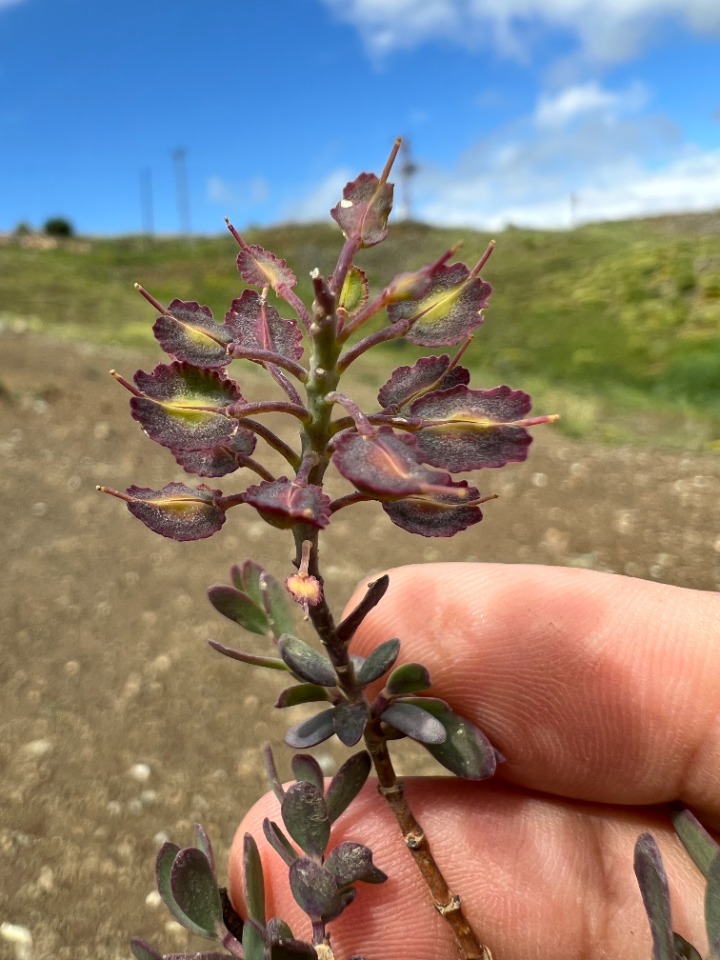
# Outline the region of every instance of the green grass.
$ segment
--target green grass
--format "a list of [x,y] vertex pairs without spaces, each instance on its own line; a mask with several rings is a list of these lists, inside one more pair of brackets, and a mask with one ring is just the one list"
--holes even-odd
[[[637,442],[693,450],[716,448],[720,434],[720,216],[703,215],[590,225],[566,233],[509,229],[497,236],[498,246],[484,273],[495,287],[487,318],[465,359],[487,386],[506,381],[534,394],[538,411],[561,412],[566,433],[614,442]],[[229,234],[185,242],[169,239],[123,238],[64,243],[51,250],[29,250],[12,241],[0,247],[1,325],[101,343],[140,346],[152,343],[153,310],[133,291],[132,282],[140,281],[163,303],[175,297],[207,303],[219,319],[243,287],[233,265],[237,247]],[[436,229],[417,224],[399,224],[384,244],[359,254],[358,261],[376,291],[396,273],[435,259],[444,249],[462,238],[461,258],[471,263],[483,252],[489,237],[470,230]],[[248,232],[246,237],[286,259],[299,278],[298,293],[310,300],[309,270],[317,266],[326,274],[332,271],[341,239],[338,229],[331,224],[280,227]],[[410,362],[423,351],[395,342],[380,350],[388,365]],[[370,361],[357,372],[368,380],[377,364]]]

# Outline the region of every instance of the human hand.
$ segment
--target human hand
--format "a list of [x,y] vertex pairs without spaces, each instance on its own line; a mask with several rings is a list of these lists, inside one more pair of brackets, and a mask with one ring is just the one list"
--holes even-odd
[[[477,783],[445,778],[406,781],[406,794],[453,892],[461,893],[466,914],[498,960],[579,960],[588,956],[646,960],[650,955],[649,930],[631,864],[636,836],[649,828],[659,842],[670,880],[674,928],[703,951],[706,947],[702,910],[704,882],[672,834],[664,803],[677,798],[692,807],[706,826],[720,827],[720,597],[608,574],[561,568],[472,564],[406,566],[390,572],[389,592],[365,620],[353,641],[352,653],[364,654],[393,635],[403,640],[399,662],[418,661],[428,666],[433,682],[432,692],[480,727],[507,758],[494,780]],[[390,811],[370,782],[333,829],[333,844],[352,838],[369,845],[389,880],[381,886],[360,885],[356,903],[331,926],[335,954],[341,958],[361,951],[369,960],[449,960],[456,955],[450,930],[436,912]],[[266,872],[268,915],[282,915],[302,937],[307,921],[288,891],[286,866],[262,841],[262,818],[280,819],[277,804],[270,795],[256,804],[241,823],[229,861],[230,896],[241,906],[241,838],[247,830],[259,840]]]

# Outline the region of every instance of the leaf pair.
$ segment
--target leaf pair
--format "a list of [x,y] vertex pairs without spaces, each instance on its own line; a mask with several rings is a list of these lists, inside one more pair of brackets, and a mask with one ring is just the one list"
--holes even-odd
[[[197,824],[195,828],[198,846],[181,849],[176,845],[168,842],[161,847],[156,860],[156,879],[158,891],[163,901],[174,919],[190,932],[207,939],[222,941],[229,933],[224,923],[222,899],[215,877],[215,863],[209,839],[201,826]],[[136,938],[131,941],[131,947],[136,960],[162,960],[162,955],[144,941]],[[226,954],[206,953],[200,954],[174,955],[179,958],[194,956],[202,960],[214,960]]]
[[[325,853],[330,840],[331,826],[357,795],[366,781],[371,765],[369,755],[364,751],[350,757],[341,767],[325,791],[323,775],[317,762],[312,756],[300,754],[293,757],[293,768],[297,781],[286,790],[280,788],[281,814],[290,840],[278,825],[266,819],[263,826],[266,839],[288,865],[291,890],[298,904],[313,920],[326,922],[338,916],[355,897],[354,883],[360,880],[371,883],[382,883],[387,877],[373,864],[371,851],[362,844],[348,841],[340,844],[326,857]],[[300,848],[302,854],[293,846],[293,842]]]
[[231,585],[213,585],[207,591],[211,603],[219,612],[251,633],[279,638],[293,629],[293,621],[284,589],[270,573],[254,561],[247,560],[241,565],[233,565],[230,571]]

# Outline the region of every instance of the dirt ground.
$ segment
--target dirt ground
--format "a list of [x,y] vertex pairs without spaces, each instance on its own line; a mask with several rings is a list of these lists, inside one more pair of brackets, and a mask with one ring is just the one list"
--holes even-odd
[[[129,956],[128,937],[141,934],[166,951],[189,948],[188,940],[152,898],[154,853],[164,838],[190,843],[192,823],[201,819],[212,837],[221,863],[242,812],[265,789],[258,761],[258,747],[279,740],[287,718],[258,709],[265,687],[277,690],[277,677],[227,662],[205,646],[208,636],[236,646],[241,635],[206,602],[207,585],[226,581],[229,564],[254,556],[281,577],[290,572],[288,538],[241,509],[232,512],[223,532],[208,541],[178,545],[149,533],[119,502],[97,494],[95,486],[159,485],[185,477],[167,452],[150,443],[129,416],[125,393],[106,376],[111,365],[130,376],[138,366],[151,369],[153,357],[67,344],[7,332],[0,335],[0,527],[4,546],[0,594],[0,921],[25,927],[33,936],[26,960],[104,960]],[[573,442],[547,427],[538,430],[529,463],[479,477],[480,490],[502,495],[487,507],[483,523],[449,541],[422,540],[391,526],[377,505],[364,505],[333,522],[324,546],[330,598],[340,606],[359,578],[381,568],[413,560],[482,560],[579,565],[708,590],[720,589],[720,456],[686,457]],[[0,957],[23,957],[23,949],[0,937]]]

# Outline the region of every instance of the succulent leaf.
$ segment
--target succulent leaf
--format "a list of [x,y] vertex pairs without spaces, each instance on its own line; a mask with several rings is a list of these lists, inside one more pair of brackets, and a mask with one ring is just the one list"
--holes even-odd
[[429,289],[418,299],[405,300],[391,305],[388,309],[388,316],[393,324],[401,320],[410,320],[414,323],[404,338],[411,342],[426,347],[458,343],[483,322],[482,309],[487,305],[492,287],[478,277],[472,275],[465,264],[457,263],[448,266],[444,265],[435,270]]
[[283,660],[294,674],[300,679],[326,687],[332,687],[337,685],[337,677],[331,662],[307,643],[290,635],[283,635],[278,642],[279,651]]
[[279,917],[273,917],[268,922],[266,926],[266,931],[270,942],[282,940],[290,940],[294,939],[292,931],[288,924]]
[[322,771],[318,762],[312,755],[306,754],[295,754],[291,762],[292,768],[296,781],[305,781],[313,784],[321,795],[324,788],[324,779]]
[[330,835],[330,822],[326,803],[322,793],[322,788],[311,782],[301,780],[291,785],[287,790],[281,805],[281,811],[284,824],[291,838],[304,851],[306,855],[319,862],[324,854]]
[[237,421],[226,415],[225,408],[231,404],[244,401],[238,385],[214,370],[203,369],[184,362],[176,361],[168,365],[160,364],[150,374],[138,370],[133,378],[142,396],[133,396],[130,401],[131,413],[151,439],[174,450],[195,450],[211,448],[226,442],[233,436],[238,426]]
[[357,744],[362,737],[368,717],[368,709],[364,700],[356,703],[340,703],[335,710],[335,730],[338,737],[345,746],[351,747]]
[[220,887],[219,891],[221,899],[223,912],[223,922],[227,930],[241,945],[244,927],[244,922],[241,916],[237,912],[230,898],[226,887]]
[[429,688],[431,684],[430,676],[426,667],[417,663],[408,663],[402,665],[394,670],[388,679],[386,686],[387,693],[393,696],[401,696],[423,691]]
[[389,427],[381,427],[373,436],[363,436],[354,431],[349,430],[336,437],[333,461],[338,471],[360,491],[378,499],[389,498],[395,499],[432,491],[436,488],[449,486],[453,479],[444,471],[428,469],[420,463],[415,437],[394,434]]
[[286,593],[279,581],[266,571],[262,570],[259,579],[259,587],[263,604],[270,629],[277,640],[283,635],[291,632],[293,627],[293,619]]
[[397,368],[378,393],[378,401],[384,409],[399,410],[428,392],[449,389],[455,386],[469,384],[470,374],[466,368],[459,366],[451,366],[451,358],[447,355],[422,357],[412,367],[406,366]]
[[328,870],[306,857],[302,857],[290,867],[290,888],[299,906],[313,920],[331,920],[338,916],[348,904],[352,902],[353,897],[342,896],[334,876]]
[[717,854],[713,860],[708,871],[705,899],[705,919],[707,935],[711,953],[715,956],[720,955],[720,854]]
[[222,491],[212,489],[203,484],[193,488],[181,483],[171,483],[159,490],[130,486],[120,498],[126,500],[129,512],[155,533],[179,541],[187,541],[207,538],[220,530],[226,520],[225,511],[218,501]]
[[280,658],[268,657],[249,653],[228,647],[214,640],[210,639],[207,643],[218,652],[232,659],[248,664],[287,672],[288,669],[286,665]]
[[424,709],[416,705],[402,701],[398,701],[390,704],[381,715],[382,720],[412,739],[425,745],[430,744],[440,744],[445,740],[447,735],[443,724]]
[[307,703],[316,702],[330,701],[331,698],[327,688],[313,683],[302,683],[291,687],[287,688],[281,692],[274,706],[281,709]]
[[330,822],[334,823],[356,797],[366,782],[370,772],[372,763],[369,755],[365,750],[355,754],[345,761],[332,779],[328,787],[326,795],[326,801]]
[[[338,639],[344,644],[349,643],[357,629],[368,614],[380,601],[387,591],[389,584],[389,577],[385,574],[368,584],[365,595],[358,605],[341,621],[337,628]],[[364,658],[351,657],[356,667],[356,672],[360,670]]]
[[196,925],[184,912],[177,903],[171,884],[171,875],[174,862],[180,851],[179,846],[170,842],[166,842],[161,847],[157,855],[155,869],[157,889],[166,907],[175,920],[186,928],[201,936],[205,936],[204,930]]
[[324,865],[335,877],[339,886],[346,886],[357,881],[363,881],[369,883],[383,883],[388,877],[372,863],[372,852],[367,846],[346,840],[333,849],[327,858]]
[[343,199],[330,211],[332,218],[337,222],[346,238],[356,238],[361,247],[370,247],[384,240],[387,235],[387,220],[392,207],[393,193],[393,185],[380,179],[373,174],[362,173],[355,180],[348,183],[343,190]]
[[291,360],[299,360],[303,353],[302,334],[295,320],[281,318],[277,310],[261,298],[255,291],[245,290],[239,299],[234,299],[225,319],[225,323],[241,350],[265,350]]
[[136,960],[164,960],[161,954],[143,940],[139,938],[132,938],[130,942],[130,946],[133,954]]
[[671,807],[671,816],[674,829],[690,857],[701,872],[707,878],[711,866],[720,852],[720,846],[692,813],[682,805],[677,804]]
[[196,932],[200,929],[202,935],[211,939],[220,939],[222,924],[222,905],[215,877],[207,858],[203,852],[195,848],[186,848],[178,852],[174,859],[170,872],[170,887],[175,902],[183,913],[192,923]]
[[330,708],[318,714],[291,727],[285,735],[285,741],[287,745],[295,749],[305,749],[316,745],[328,739],[335,733],[334,722],[335,708]]
[[199,367],[217,368],[225,366],[230,360],[227,351],[227,346],[232,340],[232,334],[227,328],[216,321],[210,309],[193,301],[188,302],[175,299],[169,305],[166,313],[158,317],[153,327],[155,337],[166,352],[181,361],[185,361]]
[[444,701],[429,697],[422,697],[404,701],[420,706],[441,723],[446,733],[444,740],[438,744],[428,743],[424,746],[440,764],[462,779],[481,780],[491,777],[496,769],[499,756],[486,736],[474,724],[452,711]]
[[671,920],[669,893],[667,878],[658,847],[651,834],[645,833],[638,837],[635,845],[634,868],[649,922],[653,944],[653,960],[675,960],[675,954]]
[[330,518],[330,499],[323,491],[321,486],[292,481],[285,477],[281,477],[274,481],[265,481],[247,488],[244,495],[244,501],[254,507],[265,521],[276,527],[283,529],[291,528],[300,523],[307,523],[319,529],[326,527]]
[[476,391],[460,385],[449,390],[429,394],[412,403],[411,414],[425,420],[438,421],[438,426],[430,426],[419,431],[416,436],[422,460],[433,465],[440,465],[452,472],[472,470],[487,467],[500,467],[510,462],[520,462],[526,459],[531,437],[523,425],[523,419],[531,407],[530,397],[526,393],[502,386],[486,391]]
[[196,823],[194,826],[195,837],[198,849],[204,854],[208,861],[212,873],[215,874],[216,870],[215,858],[210,839],[202,824]]
[[[678,933],[673,932],[673,942],[677,960],[703,960],[702,956],[696,948]],[[708,956],[705,960],[715,960],[713,956]]]
[[299,855],[278,825],[267,818],[263,822],[263,831],[266,839],[276,852],[283,859],[287,866],[291,866],[293,862],[297,859]]
[[260,577],[266,572],[262,566],[256,562],[248,559],[243,562],[242,565],[232,565],[230,573],[231,579],[236,588],[247,594],[259,607],[263,605],[261,588],[260,587]]
[[261,932],[265,925],[266,919],[264,879],[262,864],[257,845],[252,835],[246,833],[244,837],[243,854],[243,885],[248,919],[256,922],[244,922],[242,944],[245,960],[264,960],[264,938]]
[[469,487],[466,481],[450,482],[449,487],[458,489],[458,494],[446,493],[437,493],[425,496],[414,496],[382,504],[384,511],[395,525],[413,534],[429,537],[450,537],[481,521],[483,515],[476,501],[481,496],[475,487]]
[[382,643],[371,652],[363,664],[357,675],[357,680],[360,685],[364,686],[377,680],[391,668],[395,662],[400,650],[400,639],[392,639]]
[[268,632],[268,621],[264,610],[260,607],[246,594],[231,586],[221,585],[213,585],[208,590],[208,596],[215,609],[226,617],[252,633],[263,635]]

